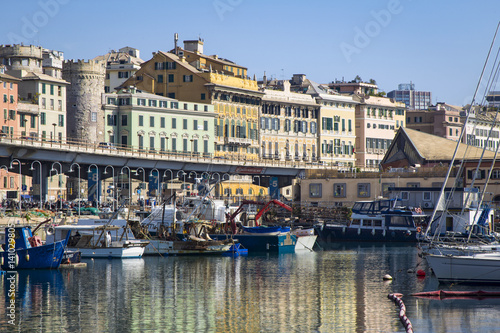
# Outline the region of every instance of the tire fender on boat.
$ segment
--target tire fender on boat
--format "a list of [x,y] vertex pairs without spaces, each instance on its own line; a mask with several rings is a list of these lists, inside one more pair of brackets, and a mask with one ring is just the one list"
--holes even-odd
[[374,237],[375,235],[375,229],[372,229],[371,233]]
[[362,229],[358,228],[358,232],[357,232],[359,236],[361,234],[361,230]]
[[342,229],[342,233],[345,234],[346,230],[346,227],[343,227]]
[[29,262],[30,257],[29,254],[26,254],[25,258],[27,262],[28,260]]
[[19,256],[20,255],[16,254],[14,263],[15,265],[15,267],[17,267],[19,263]]

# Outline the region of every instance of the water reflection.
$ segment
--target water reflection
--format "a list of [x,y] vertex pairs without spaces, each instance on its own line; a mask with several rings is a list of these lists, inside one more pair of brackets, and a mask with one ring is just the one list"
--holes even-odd
[[[331,251],[305,252],[297,254],[249,256],[245,258],[215,257],[151,257],[127,260],[89,260],[87,269],[55,271],[22,271],[17,278],[17,318],[15,331],[25,332],[30,330],[48,332],[56,331],[87,332],[133,331],[142,332],[338,332],[404,332],[394,303],[387,299],[388,293],[403,292],[408,315],[417,331],[430,332],[458,332],[495,330],[500,320],[497,311],[499,300],[446,302],[411,298],[410,293],[426,290],[435,290],[441,287],[433,277],[418,279],[406,270],[416,266],[420,260],[413,246],[355,245],[344,244]],[[0,331],[8,331],[6,311],[0,307]],[[1,295],[8,302],[6,281],[2,279]],[[393,282],[385,282],[381,279],[387,273],[394,277]],[[477,320],[480,318],[485,320],[478,326]]]

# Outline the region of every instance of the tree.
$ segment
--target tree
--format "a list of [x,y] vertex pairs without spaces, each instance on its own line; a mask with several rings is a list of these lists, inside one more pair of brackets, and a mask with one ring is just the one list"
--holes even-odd
[[354,82],[358,83],[362,82],[362,80],[360,76],[358,75],[357,74],[354,80]]
[[377,84],[375,80],[374,79],[370,79],[369,82],[371,84],[376,85]]

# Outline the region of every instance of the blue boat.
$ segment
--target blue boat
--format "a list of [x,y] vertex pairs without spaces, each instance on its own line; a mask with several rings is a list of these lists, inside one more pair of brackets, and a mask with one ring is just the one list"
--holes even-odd
[[[281,233],[276,235],[258,234],[238,234],[232,235],[234,241],[239,243],[251,253],[258,252],[266,252],[287,253],[294,253],[297,240],[297,237],[288,232],[286,233]],[[214,239],[225,239],[228,237],[223,234],[210,234],[210,237]]]
[[290,227],[272,226],[259,226],[253,227],[241,226],[241,228],[244,233],[251,234],[258,234],[277,235],[283,233],[290,232]]
[[68,238],[48,245],[43,245],[39,237],[32,234],[31,227],[7,227],[5,230],[5,244],[2,245],[2,252],[0,252],[0,267],[7,271],[23,269],[57,269],[61,263]]

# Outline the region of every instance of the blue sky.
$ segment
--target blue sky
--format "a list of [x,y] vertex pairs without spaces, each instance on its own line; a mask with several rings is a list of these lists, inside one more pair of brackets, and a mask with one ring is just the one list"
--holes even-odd
[[149,60],[153,51],[173,49],[173,34],[177,31],[180,40],[204,38],[204,54],[215,54],[247,67],[250,75],[261,79],[264,72],[279,79],[290,78],[292,74],[300,73],[317,82],[326,83],[338,79],[352,80],[357,74],[364,80],[375,79],[381,90],[388,91],[396,89],[399,83],[413,82],[417,90],[432,91],[434,104],[437,100],[460,106],[470,102],[499,19],[500,0],[488,0],[475,2],[464,0],[359,0],[355,1],[237,0],[194,0],[190,1],[150,0],[139,1],[89,0],[23,0],[3,2],[0,24],[0,44],[20,43],[37,45],[65,52],[65,59],[88,59],[127,45],[140,49],[142,59]]

